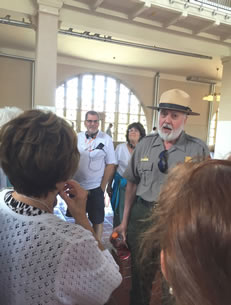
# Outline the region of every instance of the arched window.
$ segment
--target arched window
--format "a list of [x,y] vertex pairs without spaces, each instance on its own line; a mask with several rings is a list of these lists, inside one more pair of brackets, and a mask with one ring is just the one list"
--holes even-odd
[[84,122],[86,112],[90,110],[95,110],[100,114],[101,122],[101,130],[105,131],[109,124],[113,123],[112,133],[114,141],[119,142],[125,141],[125,135],[128,124],[138,121],[143,124],[145,129],[147,129],[146,117],[145,116],[141,104],[132,90],[127,87],[119,80],[105,75],[93,74],[83,74],[85,75],[80,75],[66,81],[56,89],[56,114],[67,119],[73,123],[74,127],[78,132],[85,130]]

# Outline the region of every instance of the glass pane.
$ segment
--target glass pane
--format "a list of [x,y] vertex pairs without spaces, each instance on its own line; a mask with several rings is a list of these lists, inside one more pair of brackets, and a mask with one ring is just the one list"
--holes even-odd
[[77,107],[77,87],[67,87],[66,96],[66,106],[67,108],[71,108],[76,109]]
[[95,89],[94,96],[94,103],[101,104],[105,103],[104,102],[104,92],[103,90],[99,90],[98,87],[96,91]]
[[211,128],[215,128],[216,124],[215,120],[214,122],[213,120],[211,123],[211,127],[210,125]]
[[146,117],[142,115],[141,117],[140,115],[140,123],[144,125],[142,126],[146,126],[147,125],[146,118]]
[[215,140],[212,136],[210,139],[209,137],[209,145],[214,145],[215,144]]
[[103,112],[104,110],[104,106],[103,102],[99,103],[94,103],[93,111],[94,110],[98,112]]
[[92,109],[92,91],[90,90],[91,91],[87,90],[83,90],[82,93],[82,104],[81,102],[82,106],[81,104],[82,107],[80,107],[84,110],[88,110]]
[[104,91],[105,83],[105,76],[101,75],[96,75],[95,78],[95,90]]
[[127,128],[127,124],[118,124],[118,134],[123,134],[124,138],[125,137]]
[[105,109],[106,111],[110,111],[114,112],[115,110],[115,104],[116,96],[116,92],[107,91],[106,94],[106,102]]
[[115,111],[116,93],[116,80],[112,78],[108,77],[107,76],[106,87],[106,111]]
[[87,111],[81,111],[81,121],[85,121],[85,115]]
[[105,113],[105,121],[107,122],[114,123],[114,119],[115,117],[114,113]]
[[93,75],[89,74],[87,74],[83,76],[82,79],[82,88],[83,90],[87,90],[91,91],[92,89],[92,85]]
[[68,88],[73,87],[73,88],[77,88],[78,86],[78,78],[76,77],[74,78],[73,78],[67,81],[67,83],[66,83]]
[[130,115],[129,124],[130,122],[130,124],[134,122],[138,122],[139,121],[138,116],[139,115]]
[[213,137],[215,136],[215,129],[210,129],[210,135],[208,136]]
[[59,108],[56,108],[56,115],[60,117],[64,117],[64,110]]
[[74,122],[77,118],[77,111],[74,109],[67,109],[66,112],[66,118],[69,120],[73,120]]
[[105,77],[101,75],[96,75],[95,78],[95,83],[94,100],[94,110],[102,112],[103,110],[104,112],[104,97],[105,93],[104,89],[105,87]]
[[64,108],[64,84],[60,86],[56,89],[56,107],[59,108]]
[[120,95],[123,96],[121,95],[128,96],[130,90],[124,85],[122,84],[120,84]]
[[127,114],[123,114],[119,113],[118,118],[118,122],[121,123],[127,124],[128,122],[128,115]]
[[139,102],[136,97],[137,96],[131,95],[130,106],[130,113],[134,114],[138,114],[139,112]]
[[112,78],[108,77],[107,78],[107,91],[114,92],[116,92],[116,80]]
[[85,131],[86,129],[86,128],[83,121],[81,121],[80,131]]
[[121,83],[120,87],[119,102],[119,112],[125,113],[126,112],[127,114],[128,110],[129,94],[129,89],[123,85]]
[[126,142],[126,139],[125,134],[118,134],[117,137],[117,141],[120,142]]
[[119,104],[119,111],[117,112],[122,113],[128,113],[128,100],[124,100],[123,102]]

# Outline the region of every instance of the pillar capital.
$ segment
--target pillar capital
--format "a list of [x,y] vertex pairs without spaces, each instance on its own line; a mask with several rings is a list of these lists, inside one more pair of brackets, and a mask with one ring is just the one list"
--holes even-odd
[[224,57],[220,60],[222,60],[222,63],[223,65],[227,63],[231,63],[231,56],[227,56],[225,57]]
[[61,8],[62,8],[64,1],[62,0],[37,0],[38,8],[38,12],[46,13],[49,14],[58,16]]

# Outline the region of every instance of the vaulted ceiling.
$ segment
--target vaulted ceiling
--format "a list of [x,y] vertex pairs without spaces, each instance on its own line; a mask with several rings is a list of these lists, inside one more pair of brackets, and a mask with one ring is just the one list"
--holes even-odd
[[202,5],[202,1],[158,0],[47,0],[18,0],[0,0],[0,52],[10,54],[33,57],[35,56],[36,40],[36,31],[32,25],[36,23],[36,17],[38,6],[42,4],[52,5],[56,2],[63,2],[59,18],[58,55],[64,57],[94,61],[143,70],[182,76],[194,75],[210,79],[222,79],[222,57],[230,56],[231,46],[231,10],[228,6],[223,9],[212,6]]

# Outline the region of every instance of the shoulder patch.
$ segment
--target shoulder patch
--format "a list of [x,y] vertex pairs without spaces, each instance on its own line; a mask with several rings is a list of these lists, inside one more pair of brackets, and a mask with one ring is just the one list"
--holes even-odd
[[146,138],[148,138],[153,137],[153,138],[158,136],[158,133],[154,133],[156,134],[150,134],[146,135],[145,139]]

